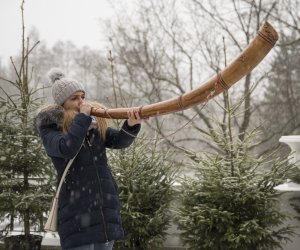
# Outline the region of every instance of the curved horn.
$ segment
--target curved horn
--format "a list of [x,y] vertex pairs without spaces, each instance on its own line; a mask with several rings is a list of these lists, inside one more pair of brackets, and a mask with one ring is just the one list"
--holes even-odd
[[[208,100],[221,93],[229,88],[243,77],[251,72],[263,59],[273,47],[278,39],[278,35],[274,28],[267,22],[259,29],[259,30],[256,36],[240,55],[230,63],[227,67],[197,88],[182,95],[160,102],[139,107],[138,106],[139,112],[141,118],[145,118],[155,116],[167,114],[183,110],[199,104]],[[107,118],[116,119],[128,119],[127,111],[131,108],[115,108],[111,109],[95,108],[93,107],[91,111],[91,115]]]

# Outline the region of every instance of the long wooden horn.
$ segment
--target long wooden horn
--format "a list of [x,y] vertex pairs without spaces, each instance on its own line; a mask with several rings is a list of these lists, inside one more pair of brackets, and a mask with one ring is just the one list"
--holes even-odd
[[[274,28],[267,22],[259,29],[259,30],[256,36],[240,55],[230,63],[227,67],[197,88],[181,95],[164,101],[139,107],[134,107],[139,109],[140,118],[144,118],[167,114],[183,110],[204,102],[210,99],[228,89],[243,77],[250,73],[263,59],[273,47],[278,39],[278,35]],[[105,118],[118,119],[127,119],[128,117],[127,113],[130,108],[115,108],[111,109],[95,108],[93,107],[91,111],[91,115]]]

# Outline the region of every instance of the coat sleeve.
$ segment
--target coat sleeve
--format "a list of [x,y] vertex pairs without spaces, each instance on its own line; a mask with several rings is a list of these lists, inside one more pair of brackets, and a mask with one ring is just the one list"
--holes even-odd
[[128,125],[127,120],[126,120],[120,130],[117,130],[112,128],[108,128],[107,130],[105,143],[106,147],[114,149],[120,149],[125,148],[131,145],[139,131],[140,131],[141,125],[137,124],[133,126],[132,127]]
[[91,117],[81,113],[80,113],[75,116],[73,121],[67,134],[62,133],[60,129],[58,128],[56,124],[51,124],[40,127],[39,132],[43,142],[45,148],[48,155],[52,157],[57,157],[69,159],[73,158],[79,150],[82,143],[86,135],[91,122]]

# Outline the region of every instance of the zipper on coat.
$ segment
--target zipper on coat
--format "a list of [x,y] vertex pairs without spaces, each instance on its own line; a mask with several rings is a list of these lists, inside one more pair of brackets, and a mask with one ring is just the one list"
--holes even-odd
[[103,193],[101,185],[102,182],[101,181],[97,168],[94,158],[92,149],[92,145],[88,137],[86,137],[86,140],[88,144],[89,148],[89,149],[91,153],[93,164],[94,165],[97,177],[100,191],[101,195],[102,206],[100,208],[101,215],[103,223],[105,238],[106,236],[106,243],[108,246],[109,242],[106,227],[106,225],[103,212]]

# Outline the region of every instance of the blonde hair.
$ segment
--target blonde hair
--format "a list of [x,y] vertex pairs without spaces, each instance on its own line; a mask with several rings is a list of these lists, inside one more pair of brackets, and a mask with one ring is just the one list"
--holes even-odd
[[[64,115],[62,127],[64,133],[67,133],[77,112],[76,112],[72,110],[65,110],[64,113]],[[97,125],[98,125],[98,129],[100,136],[103,140],[105,140],[107,128],[108,126],[108,120],[104,118],[98,117],[96,117]],[[97,102],[88,102],[92,107],[99,108],[105,108],[105,106]]]

